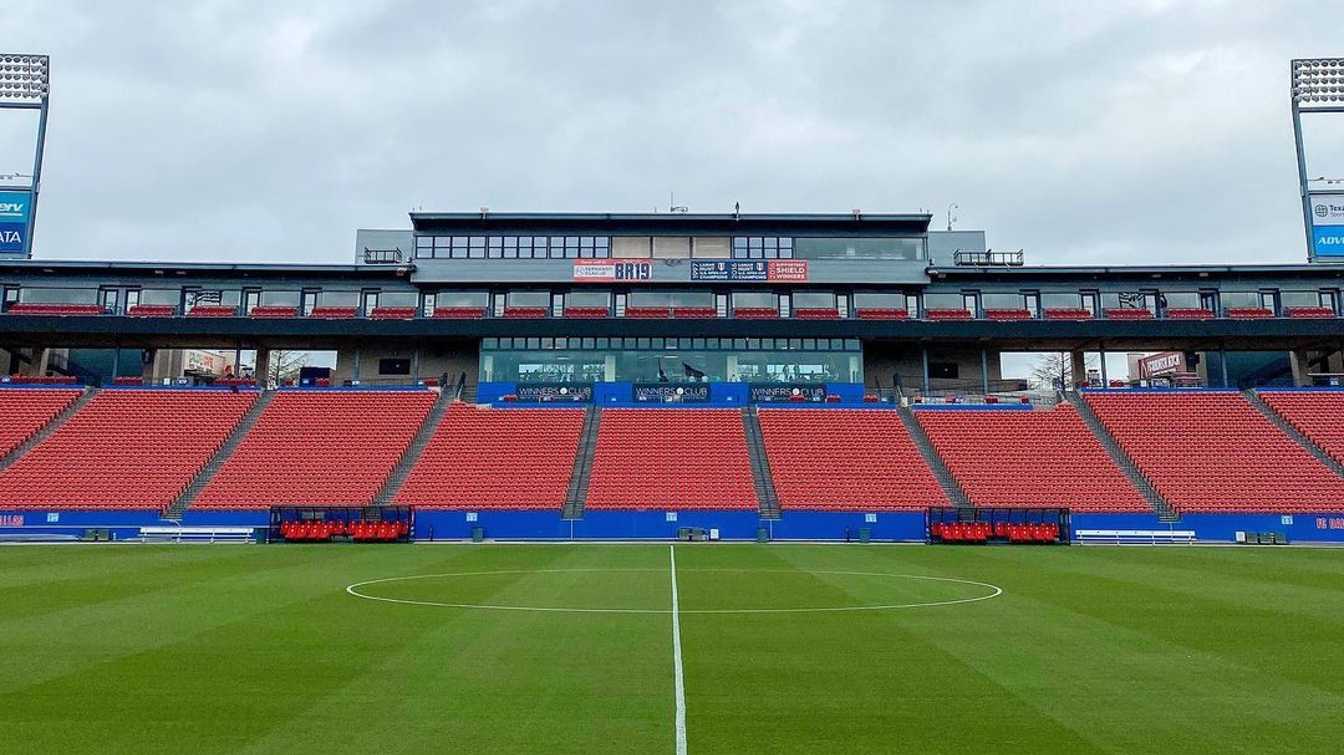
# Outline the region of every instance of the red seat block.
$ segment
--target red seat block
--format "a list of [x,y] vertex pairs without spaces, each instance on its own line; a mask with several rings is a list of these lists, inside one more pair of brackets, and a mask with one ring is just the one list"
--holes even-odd
[[795,308],[793,314],[796,319],[815,320],[836,320],[840,319],[838,310],[834,308]]
[[1021,309],[985,309],[985,315],[987,319],[997,321],[1020,321],[1034,319],[1030,310],[1023,308]]
[[671,312],[670,308],[664,307],[643,307],[627,306],[623,315],[628,318],[643,319],[661,319],[671,317]]
[[44,427],[60,413],[70,406],[82,394],[78,389],[36,388],[7,388],[0,388],[0,415],[4,421],[0,423],[0,457],[6,456]]
[[510,318],[529,319],[544,318],[548,316],[548,309],[545,307],[506,307],[504,310],[504,318]]
[[297,317],[298,311],[296,307],[276,306],[255,306],[249,315],[254,318],[292,318]]
[[318,306],[312,310],[310,317],[317,319],[352,319],[358,317],[358,308],[354,307],[334,307]]
[[713,307],[686,307],[672,307],[672,317],[683,319],[709,319],[717,317],[717,310]]
[[415,307],[374,307],[370,313],[370,318],[376,320],[407,320],[416,318],[417,311]]
[[433,317],[437,319],[480,319],[485,317],[487,310],[483,307],[439,307],[434,310]]
[[905,320],[910,316],[907,310],[899,308],[857,308],[855,312],[858,319],[867,320]]
[[977,506],[1064,507],[1080,511],[1151,512],[1151,507],[1136,491],[1071,405],[1062,403],[1052,410],[1031,411],[995,409],[956,411],[916,411],[916,417],[938,453],[971,501]]
[[591,475],[587,509],[683,510],[692,509],[758,509],[741,411],[736,409],[640,409],[603,409]]
[[435,509],[538,509],[559,510],[565,502],[584,419],[583,408],[483,408],[457,403],[449,409],[396,498],[396,503]]
[[776,309],[769,307],[738,307],[733,310],[734,317],[741,319],[773,319],[778,318],[779,314]]
[[1149,320],[1153,319],[1153,313],[1149,310],[1145,308],[1108,308],[1104,310],[1105,318],[1111,320]]
[[106,312],[101,305],[91,304],[54,304],[32,303],[16,303],[10,305],[6,311],[11,314],[30,315],[101,315]]
[[973,314],[969,310],[963,309],[948,309],[934,308],[925,310],[925,318],[931,321],[962,321],[974,319]]
[[566,307],[563,314],[566,318],[589,319],[597,319],[609,317],[609,309],[605,307]]
[[1167,393],[1090,392],[1084,395],[1103,423],[1155,488],[1179,510],[1217,512],[1344,511],[1344,481],[1275,426],[1235,391],[1194,391]]
[[232,306],[202,305],[195,305],[187,313],[187,317],[233,317],[237,316],[238,312],[237,308]]
[[128,308],[126,314],[132,317],[172,317],[175,313],[175,307],[171,305],[136,305]]
[[1266,319],[1273,318],[1274,314],[1271,309],[1259,307],[1245,307],[1241,308],[1228,308],[1226,311],[1227,317],[1234,319]]
[[1310,319],[1333,318],[1337,315],[1331,307],[1290,307],[1285,308],[1286,314],[1289,318],[1302,319]]
[[1207,320],[1212,319],[1216,316],[1213,311],[1202,308],[1170,308],[1166,310],[1166,318],[1176,320]]
[[911,510],[947,505],[947,500],[895,409],[776,409],[760,408],[759,418],[773,480],[782,509],[846,510],[850,511]]
[[0,508],[85,509],[109,508],[162,510],[176,499],[221,446],[256,398],[255,393],[234,393],[217,390],[157,390],[113,388],[101,391],[40,443],[0,474]]
[[1045,308],[1044,313],[1045,319],[1050,320],[1064,320],[1071,321],[1088,320],[1093,319],[1093,315],[1090,310],[1083,308]]
[[370,503],[407,450],[439,394],[427,391],[283,391],[276,394],[243,441],[193,503],[194,508],[247,509],[286,505],[364,506]]

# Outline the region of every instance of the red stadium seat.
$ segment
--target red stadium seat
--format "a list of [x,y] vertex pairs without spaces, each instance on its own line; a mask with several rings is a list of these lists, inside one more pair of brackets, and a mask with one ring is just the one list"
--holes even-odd
[[587,509],[757,509],[759,505],[755,493],[741,410],[732,409],[637,408],[633,409],[607,409],[602,412],[591,477]]
[[775,308],[769,307],[735,307],[733,311],[733,317],[740,319],[774,319],[779,317],[779,313]]
[[1291,391],[1278,391],[1260,390],[1260,398],[1291,425],[1337,461],[1344,463],[1344,421],[1344,393],[1331,390]]
[[416,318],[417,310],[415,307],[374,307],[370,313],[370,318],[376,320],[407,320]]
[[33,303],[13,303],[6,310],[9,314],[24,315],[58,315],[62,316],[81,315],[101,315],[106,312],[101,305],[91,304],[55,304]]
[[857,308],[855,311],[857,318],[863,320],[906,320],[909,316],[907,310],[898,308]]
[[196,499],[192,508],[247,509],[291,505],[362,506],[370,504],[407,449],[432,408],[438,394],[427,391],[336,391],[283,391],[276,394],[242,442]]
[[669,318],[672,312],[670,308],[666,307],[647,307],[627,306],[623,315],[628,318],[641,319],[660,319]]
[[171,305],[153,305],[144,304],[140,305],[135,305],[128,308],[126,314],[132,317],[170,317],[175,314],[176,308]]
[[61,388],[7,388],[0,388],[0,416],[5,419],[0,424],[0,458],[7,455],[30,438],[79,398],[81,391]]
[[925,319],[932,321],[964,321],[974,319],[973,313],[964,308],[956,309],[931,308],[925,310]]
[[298,316],[298,309],[295,307],[279,306],[255,306],[249,315],[254,318],[293,318]]
[[480,408],[458,403],[448,409],[441,423],[397,495],[395,503],[431,509],[527,509],[560,510],[565,501],[584,420],[583,408]]
[[89,509],[109,508],[162,510],[176,499],[219,448],[256,399],[256,394],[211,390],[113,389],[102,391],[40,443],[0,474],[0,508]]
[[1274,317],[1274,311],[1268,308],[1258,307],[1235,307],[1226,309],[1226,314],[1228,318],[1235,319],[1269,319]]
[[1034,319],[1030,310],[1023,308],[1019,309],[985,309],[985,315],[987,319],[997,321],[1020,321]]
[[483,307],[439,307],[434,310],[433,317],[437,319],[480,319],[486,317],[486,309]]
[[204,305],[194,305],[187,313],[187,317],[207,317],[212,318],[229,317],[233,317],[237,316],[238,312],[237,308],[232,306]]
[[1093,319],[1093,314],[1090,310],[1083,308],[1048,308],[1044,310],[1044,319],[1051,320],[1078,321]]
[[1333,318],[1337,315],[1331,307],[1290,307],[1285,308],[1286,317],[1297,319],[1314,319]]
[[1103,423],[1155,488],[1180,512],[1213,512],[1338,511],[1344,508],[1344,480],[1281,431],[1237,393],[1225,391],[1192,391],[1188,392],[1088,392],[1085,397]]
[[310,317],[317,319],[352,319],[358,316],[358,307],[342,307],[318,306],[312,310]]
[[1208,320],[1215,318],[1215,313],[1211,310],[1203,308],[1170,308],[1166,310],[1165,316],[1169,319],[1178,320]]
[[758,414],[774,484],[782,509],[848,510],[852,511],[911,510],[947,505],[947,500],[895,410],[888,409],[760,409]]
[[609,317],[610,311],[607,307],[566,307],[564,310],[564,317],[568,318],[583,319],[597,319]]
[[516,319],[528,319],[547,318],[549,310],[545,307],[506,306],[504,310],[504,317]]
[[834,308],[795,308],[793,311],[794,318],[808,320],[836,320],[840,319],[838,310]]
[[1081,511],[1152,512],[1145,499],[1135,490],[1072,406],[1066,403],[1047,411],[1025,411],[1018,409],[994,409],[958,411],[936,410],[916,411],[916,416],[938,453],[971,501],[977,506],[1062,507]]
[[1133,308],[1126,307],[1122,308],[1108,308],[1104,310],[1105,318],[1109,320],[1123,320],[1127,321],[1142,320],[1149,320],[1153,319],[1153,313],[1149,310],[1145,308]]
[[713,307],[703,307],[683,306],[683,307],[672,307],[672,317],[680,319],[709,319],[717,317],[717,310]]

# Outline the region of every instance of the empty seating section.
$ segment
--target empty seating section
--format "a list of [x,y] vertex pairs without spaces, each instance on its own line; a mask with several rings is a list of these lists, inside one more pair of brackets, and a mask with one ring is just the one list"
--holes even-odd
[[895,308],[882,308],[857,308],[855,311],[858,318],[866,320],[907,320],[909,316],[908,310]]
[[12,314],[35,315],[102,315],[105,311],[101,305],[91,304],[56,304],[34,303],[13,303],[5,310]]
[[352,319],[358,317],[358,307],[317,306],[311,312],[310,317],[317,319]]
[[672,309],[672,317],[682,319],[708,319],[717,317],[717,311],[715,307],[674,306]]
[[883,409],[759,409],[759,417],[770,468],[781,509],[826,509],[867,510],[918,509],[947,505],[948,501],[895,410]]
[[965,309],[948,309],[933,308],[925,310],[925,318],[931,321],[961,321],[974,319],[973,313]]
[[649,409],[627,408],[602,411],[586,507],[592,509],[758,509],[741,410],[734,409]]
[[1084,396],[1104,424],[1155,488],[1179,510],[1249,512],[1340,510],[1344,505],[1344,481],[1280,430],[1236,392],[1199,391],[1167,394],[1158,392],[1120,393],[1092,392]]
[[255,393],[235,393],[217,390],[164,390],[104,389],[48,436],[0,474],[0,508],[100,509],[162,509],[173,502],[220,447],[256,399]]
[[834,308],[795,308],[793,314],[796,319],[817,320],[835,320],[840,319],[838,310]]
[[582,408],[495,409],[456,404],[448,408],[441,423],[397,495],[395,503],[430,508],[463,509],[560,509],[565,501],[585,416]]
[[1153,511],[1118,468],[1071,404],[1062,404],[1049,411],[995,410],[919,410],[915,414],[936,450],[971,501],[977,506],[1060,507],[1081,511]]
[[1336,316],[1334,310],[1330,307],[1290,306],[1285,308],[1286,314],[1289,318],[1306,319],[1313,319],[1332,318]]
[[380,306],[372,309],[370,313],[370,318],[377,320],[403,320],[415,318],[417,311],[415,307],[402,307]]
[[487,310],[483,307],[439,307],[434,310],[433,318],[444,319],[480,319],[485,317]]
[[503,313],[505,318],[533,319],[538,318],[544,318],[548,316],[548,309],[544,307],[520,306],[506,306]]
[[1275,316],[1273,310],[1268,308],[1256,307],[1242,307],[1238,308],[1227,308],[1226,313],[1227,317],[1233,319],[1269,319]]
[[629,306],[625,309],[624,316],[629,318],[648,319],[664,319],[671,316],[671,309],[667,307],[655,307]]
[[237,308],[232,306],[206,305],[195,305],[188,312],[188,317],[208,317],[212,318],[231,317],[237,316]]
[[1066,320],[1071,321],[1088,320],[1093,319],[1093,314],[1090,309],[1082,308],[1048,308],[1044,310],[1044,317],[1048,320]]
[[1215,314],[1212,310],[1201,308],[1171,308],[1166,310],[1166,317],[1170,319],[1195,320],[1205,320],[1214,318]]
[[779,314],[776,309],[769,307],[736,307],[734,310],[735,317],[742,319],[773,319],[778,318]]
[[283,505],[328,505],[357,506],[369,504],[403,455],[431,410],[437,394],[426,391],[280,391],[273,398],[244,439],[195,500],[192,508],[264,508]]
[[601,318],[605,318],[609,316],[609,310],[605,307],[597,307],[569,306],[564,309],[564,317],[569,318],[592,319]]
[[1033,319],[1034,315],[1030,310],[1023,308],[1021,309],[986,309],[984,313],[987,319],[997,321],[1020,321]]
[[1260,391],[1260,397],[1292,426],[1336,460],[1344,464],[1344,392],[1328,391],[1279,392],[1273,391]]
[[250,311],[250,316],[254,318],[293,318],[298,316],[298,309],[295,307],[279,306],[256,306]]
[[0,457],[4,457],[28,440],[82,395],[80,390],[54,389],[7,389],[0,389],[0,442]]
[[1139,320],[1149,320],[1153,319],[1153,312],[1144,308],[1127,308],[1108,308],[1104,310],[1105,318],[1111,320],[1124,320],[1128,321]]
[[134,317],[172,317],[175,313],[175,307],[171,305],[151,305],[144,304],[140,305],[133,305],[127,309],[127,315]]

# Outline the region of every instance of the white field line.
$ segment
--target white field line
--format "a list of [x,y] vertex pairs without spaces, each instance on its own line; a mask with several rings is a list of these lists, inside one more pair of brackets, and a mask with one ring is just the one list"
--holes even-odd
[[671,584],[671,603],[675,682],[675,709],[676,755],[686,755],[687,751],[686,719],[685,704],[683,662],[679,621],[680,616],[675,555],[675,547],[669,545]]

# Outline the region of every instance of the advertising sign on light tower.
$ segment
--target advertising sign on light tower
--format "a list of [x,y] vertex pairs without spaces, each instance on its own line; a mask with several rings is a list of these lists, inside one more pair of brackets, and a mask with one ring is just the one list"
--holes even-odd
[[1344,262],[1344,186],[1333,180],[1316,180],[1316,187],[1309,175],[1302,131],[1302,114],[1344,113],[1344,58],[1312,58],[1291,60],[1291,104],[1302,207],[1309,260],[1315,262]]
[[[36,204],[40,189],[48,110],[50,68],[48,56],[42,55],[0,53],[0,110],[35,110],[39,113],[31,176],[9,175],[0,177],[0,257],[15,256],[30,257],[36,214]],[[17,179],[28,178],[26,183]]]

